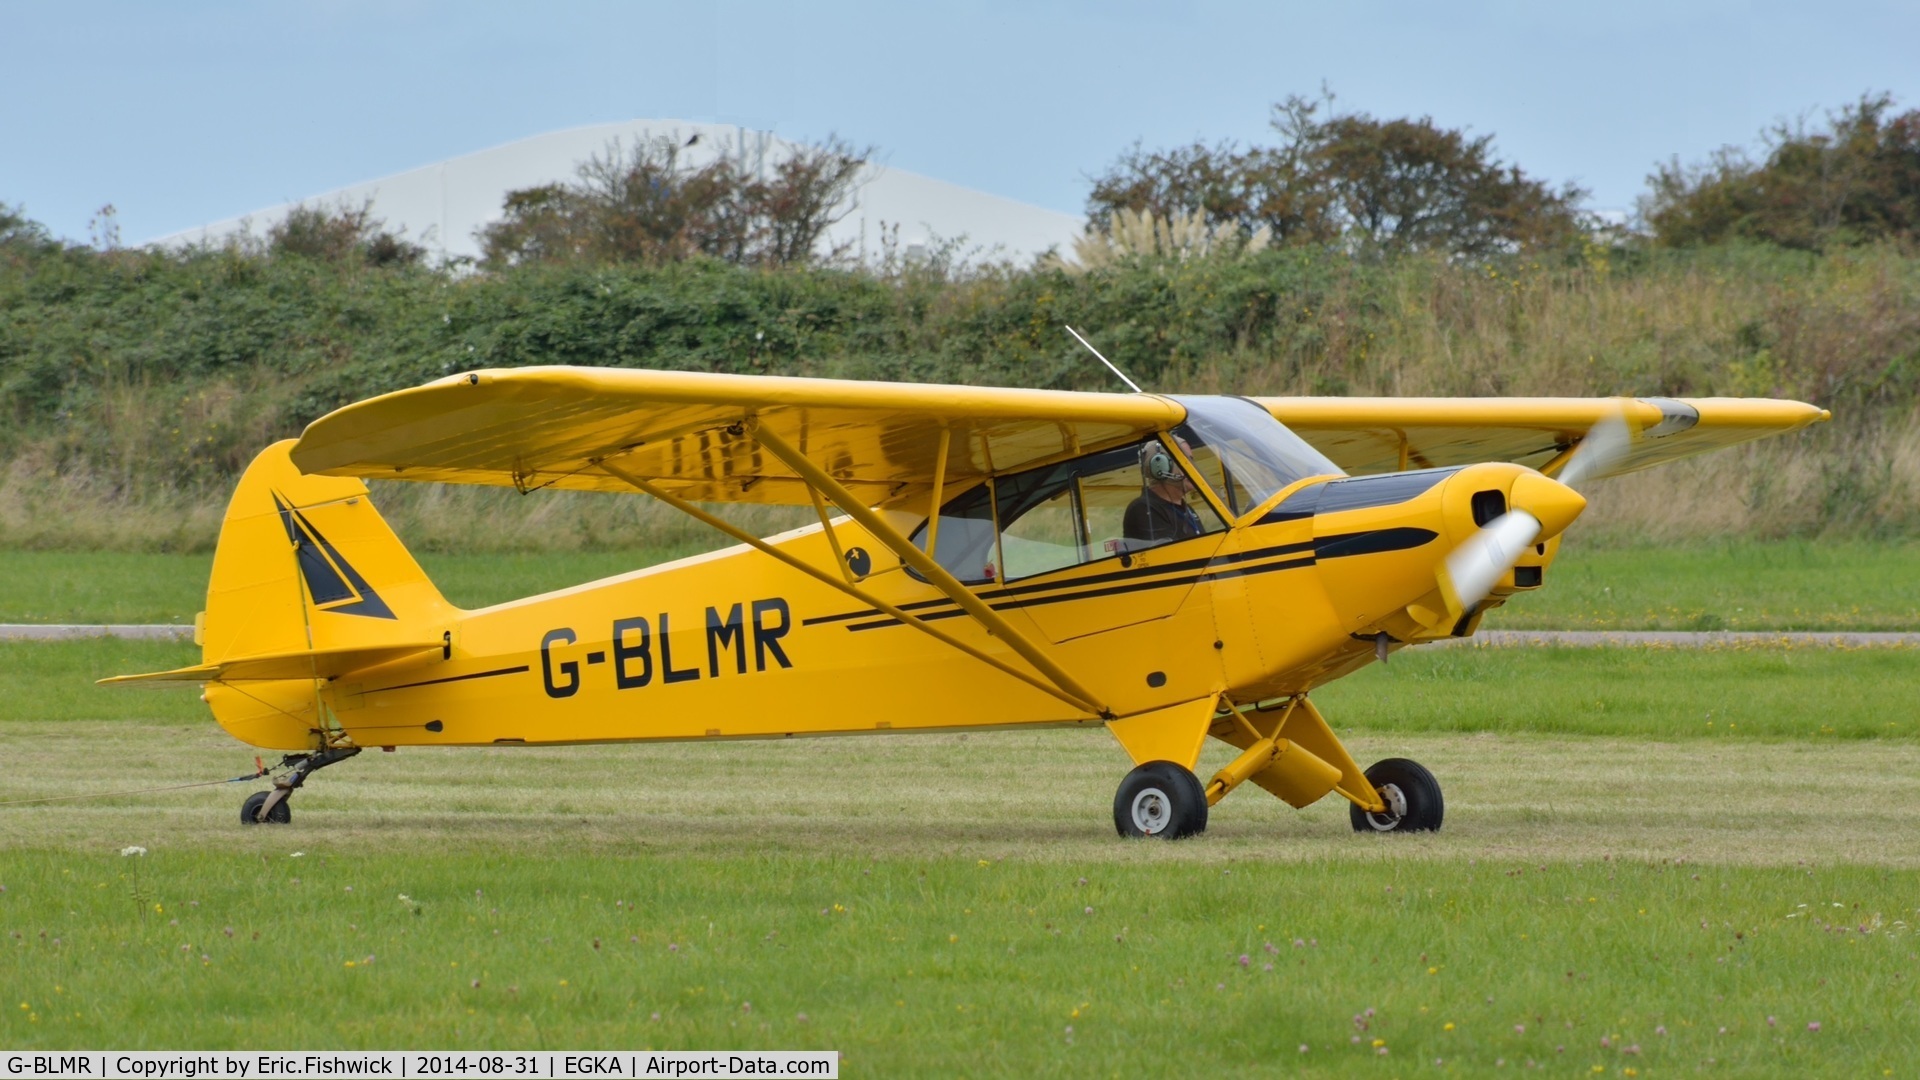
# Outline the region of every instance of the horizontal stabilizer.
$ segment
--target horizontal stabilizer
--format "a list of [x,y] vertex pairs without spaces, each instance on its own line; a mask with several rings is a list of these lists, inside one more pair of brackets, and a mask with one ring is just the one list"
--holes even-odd
[[370,647],[350,647],[265,654],[232,658],[169,671],[119,676],[99,680],[99,685],[197,684],[210,682],[269,681],[316,678],[330,680],[352,672],[410,658],[424,659],[443,650],[443,641],[427,641]]

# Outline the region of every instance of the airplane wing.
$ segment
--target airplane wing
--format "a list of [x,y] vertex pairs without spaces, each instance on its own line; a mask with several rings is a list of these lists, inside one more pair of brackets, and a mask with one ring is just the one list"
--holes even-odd
[[542,488],[631,492],[630,484],[595,467],[602,460],[688,500],[806,505],[811,488],[744,431],[747,420],[791,444],[871,507],[931,490],[943,428],[949,436],[945,483],[957,491],[984,476],[1118,445],[1180,423],[1186,414],[1176,402],[1152,396],[581,367],[531,367],[465,373],[344,407],[310,424],[290,456],[307,473]]
[[1355,475],[1492,461],[1510,461],[1552,472],[1564,461],[1563,455],[1601,420],[1624,410],[1628,424],[1640,434],[1623,460],[1609,469],[1610,474],[1637,470],[1674,459],[1796,429],[1830,418],[1827,411],[1801,402],[1765,399],[1475,398],[1262,397],[1253,399],[1345,470]]

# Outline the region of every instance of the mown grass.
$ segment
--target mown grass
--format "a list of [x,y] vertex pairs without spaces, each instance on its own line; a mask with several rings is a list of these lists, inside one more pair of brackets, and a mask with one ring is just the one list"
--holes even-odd
[[[196,612],[204,608],[212,555],[106,552],[71,553],[28,551],[0,551],[0,622],[45,623],[191,623]],[[449,599],[462,607],[479,607],[601,578],[704,550],[692,544],[665,549],[640,551],[542,552],[467,555],[424,552],[417,554],[424,568]]]
[[1610,547],[1577,546],[1577,536],[1555,561],[1542,591],[1520,597],[1488,616],[1487,627],[1531,629],[1684,630],[1912,630],[1920,626],[1920,543],[1831,540],[1732,541],[1714,544]]
[[[1387,666],[1376,665],[1315,691],[1315,699],[1338,727],[1397,733],[1533,732],[1656,738],[1864,740],[1920,738],[1920,649],[1784,647],[1770,645],[1700,650],[1661,647],[1557,648],[1422,647],[1398,652]],[[155,719],[184,723],[207,722],[204,708],[191,691],[99,688],[92,681],[109,675],[174,668],[197,662],[198,650],[189,644],[106,638],[64,642],[0,642],[5,693],[0,693],[0,721]]]
[[[1523,629],[1912,631],[1920,628],[1920,545],[1910,541],[1732,541],[1723,543],[1625,547],[1581,545],[1575,539],[1555,562],[1543,590],[1516,598],[1487,618],[1486,627]],[[188,623],[203,606],[211,555],[0,550],[0,622]],[[664,549],[466,554],[425,551],[416,554],[448,599],[464,607],[479,607],[604,577],[721,545],[686,539]]]
[[1348,723],[1378,730],[1433,732],[1528,732],[1680,738],[1851,739],[1920,736],[1920,649],[1751,646],[1700,649],[1656,647],[1594,648],[1418,648],[1398,653],[1387,666],[1374,665],[1314,693],[1319,706]]
[[23,854],[10,860],[0,961],[10,992],[1,1037],[14,1047],[139,1047],[838,1048],[847,1075],[1198,1075],[1227,1071],[1393,1074],[1436,1067],[1465,1075],[1536,1063],[1560,1074],[1651,1075],[1685,1070],[1854,1075],[1906,1067],[1920,1048],[1920,1009],[1914,1002],[1913,874],[1854,868],[1737,868],[1634,862],[1433,861],[1411,845],[1354,842],[1371,856],[1281,865],[1210,860],[1165,864],[1137,844],[1131,860],[1101,864],[961,858],[738,857],[715,859],[566,856],[507,862],[483,856],[395,857],[282,835],[271,853]]
[[[371,753],[326,771],[297,796],[292,826],[243,830],[234,819],[247,783],[22,805],[19,800],[158,787],[248,772],[252,752],[219,733],[192,695],[103,691],[79,685],[97,672],[181,663],[192,649],[158,642],[8,644],[0,664],[0,1040],[15,1047],[821,1047],[842,1050],[849,1075],[1178,1075],[1222,1071],[1397,1074],[1435,1066],[1468,1076],[1532,1061],[1553,1072],[1880,1075],[1919,1053],[1920,743],[1911,733],[1870,738],[1881,692],[1910,699],[1912,651],[1782,651],[1450,650],[1407,654],[1318,695],[1360,760],[1407,755],[1429,764],[1447,787],[1447,827],[1433,836],[1357,837],[1331,800],[1296,813],[1250,786],[1216,806],[1207,835],[1182,844],[1124,843],[1112,835],[1107,808],[1126,759],[1100,732],[1046,731],[824,740]],[[1781,698],[1818,705],[1834,736],[1799,721],[1709,731],[1691,715],[1782,681]],[[1553,696],[1605,695],[1612,708],[1551,712]],[[1500,731],[1557,718],[1574,734]],[[1209,749],[1203,775],[1229,753]]]

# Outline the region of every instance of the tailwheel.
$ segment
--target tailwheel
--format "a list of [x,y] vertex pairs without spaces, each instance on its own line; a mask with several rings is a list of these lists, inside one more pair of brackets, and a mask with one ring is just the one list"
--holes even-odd
[[271,807],[267,809],[263,818],[261,809],[275,792],[263,791],[254,793],[245,800],[241,809],[241,821],[244,825],[267,824],[289,824],[291,819],[291,811],[289,803],[284,797],[277,799]]
[[1350,807],[1352,829],[1359,832],[1415,832],[1440,830],[1444,815],[1444,804],[1440,786],[1430,771],[1410,759],[1384,759],[1366,770],[1365,775],[1386,804],[1385,813],[1368,812],[1357,805]]
[[1154,761],[1134,768],[1120,784],[1115,797],[1113,810],[1116,829],[1122,837],[1154,837],[1177,839],[1202,833],[1207,825],[1208,805],[1202,785],[1190,770],[1174,762]]
[[283,758],[280,767],[288,768],[288,774],[275,780],[273,790],[257,792],[245,799],[241,812],[242,825],[271,824],[288,824],[291,820],[290,800],[293,792],[303,786],[313,772],[357,755],[361,748],[348,746],[333,748],[310,754],[290,754]]

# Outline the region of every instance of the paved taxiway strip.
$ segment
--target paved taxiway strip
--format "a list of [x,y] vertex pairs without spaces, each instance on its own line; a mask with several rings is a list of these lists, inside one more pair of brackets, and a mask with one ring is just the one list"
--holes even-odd
[[0,640],[68,640],[101,637],[113,637],[133,639],[191,641],[193,633],[192,625],[82,624],[0,624]]
[[[1632,631],[1540,631],[1484,630],[1470,638],[1444,640],[1433,644],[1492,647],[1619,647],[1716,648],[1751,647],[1920,648],[1920,633],[1884,632],[1726,632]],[[181,625],[0,624],[0,640],[67,640],[100,637],[191,641],[193,627]]]

